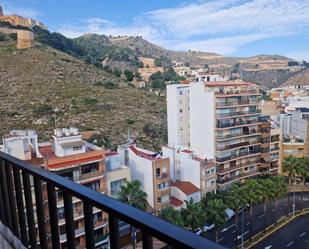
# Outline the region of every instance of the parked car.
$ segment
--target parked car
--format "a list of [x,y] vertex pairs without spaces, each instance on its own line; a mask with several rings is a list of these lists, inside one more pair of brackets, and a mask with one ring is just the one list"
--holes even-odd
[[195,231],[195,234],[200,235],[204,232],[199,228]]
[[206,223],[204,227],[203,228],[203,232],[206,232],[212,230],[214,227],[215,229],[215,224],[212,224]]
[[227,215],[229,221],[235,214],[235,213],[232,209],[228,208],[225,210],[226,215]]

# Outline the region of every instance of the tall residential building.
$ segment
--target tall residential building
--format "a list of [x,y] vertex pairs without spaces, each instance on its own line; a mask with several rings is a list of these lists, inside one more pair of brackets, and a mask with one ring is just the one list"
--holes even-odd
[[287,113],[280,114],[280,121],[282,129],[283,135],[286,139],[293,138],[304,141],[306,140],[309,133],[308,125],[309,121],[309,108],[302,107],[298,107],[293,110]]
[[277,174],[279,169],[279,154],[280,148],[279,150],[280,144],[280,130],[277,128],[272,128],[271,125],[270,121],[270,117],[266,115],[264,116],[265,115],[259,117],[259,132],[261,135],[261,162],[260,167],[262,175],[263,174]]
[[222,190],[227,189],[233,182],[242,182],[244,179],[260,175],[261,149],[261,135],[259,131],[259,118],[261,114],[258,108],[258,100],[259,94],[257,86],[252,83],[225,81],[212,82],[206,81],[201,81],[183,85],[169,85],[167,88],[168,138],[168,147],[175,148],[179,145],[185,147],[194,152],[195,156],[202,158],[214,159],[216,163],[217,183],[217,189]]
[[[35,166],[40,167],[83,185],[101,193],[105,193],[106,189],[106,182],[104,156],[104,151],[93,145],[82,140],[81,136],[76,128],[68,129],[56,129],[52,138],[52,143],[47,143],[37,144],[37,136],[35,131],[13,131],[7,136],[3,137],[3,146],[2,150],[14,156],[27,161]],[[94,208],[93,215],[95,230],[96,248],[108,248],[108,222],[107,215],[100,210]],[[79,249],[85,247],[85,236],[84,221],[82,201],[73,197],[73,209],[75,229],[76,245]],[[59,225],[61,244],[62,248],[66,248],[66,237],[63,194],[61,191],[57,191],[57,202]],[[48,207],[46,206],[45,211],[47,231],[49,232],[48,219]],[[46,184],[43,187],[43,197],[47,200]],[[48,239],[50,244],[50,233]]]
[[142,184],[143,191],[147,193],[147,201],[150,207],[150,211],[157,212],[165,208],[170,205],[170,159],[166,157],[163,157],[160,153],[156,153],[146,150],[139,148],[133,144],[128,143],[128,144],[119,147],[118,152],[124,159],[125,165],[129,166],[131,174],[131,180],[137,180]]

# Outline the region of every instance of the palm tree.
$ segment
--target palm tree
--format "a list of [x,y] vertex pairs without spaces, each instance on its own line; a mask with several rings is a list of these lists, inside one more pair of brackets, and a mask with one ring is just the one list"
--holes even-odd
[[[292,181],[296,176],[297,171],[297,167],[299,163],[299,161],[297,158],[290,156],[286,158],[285,158],[283,162],[283,172],[287,173],[288,177],[288,192],[290,193]],[[289,193],[288,195],[288,205],[290,201],[289,197]]]
[[[119,194],[119,200],[129,205],[134,207],[145,211],[147,207],[147,193],[146,193],[142,190],[142,186],[140,182],[137,180],[135,180],[131,182],[126,181],[126,182],[125,186],[121,186],[121,190]],[[133,249],[136,247],[135,234],[135,230],[133,226],[130,226],[131,241]]]
[[217,242],[218,242],[219,232],[222,227],[223,226],[224,226],[227,221],[227,216],[225,211],[227,207],[224,203],[222,199],[213,199],[208,202],[208,204],[206,210],[207,219],[210,223],[215,225],[216,241]]
[[250,207],[249,213],[250,217],[250,238],[252,233],[254,220],[253,218],[252,220],[253,206],[261,201],[262,191],[261,187],[258,181],[259,180],[254,179],[250,179],[245,182],[246,195],[245,197]]
[[182,217],[180,211],[174,209],[174,208],[170,206],[162,210],[160,215],[162,219],[163,219],[175,225],[180,227],[184,227],[184,222]]
[[250,179],[246,181],[245,189],[246,187],[246,195],[245,197],[247,201],[250,206],[250,210],[249,211],[250,217],[252,216],[253,208],[253,206],[261,201],[261,197],[262,193],[261,187],[257,179]]
[[186,208],[181,210],[182,216],[184,220],[184,223],[186,227],[190,227],[191,230],[194,231],[201,227],[205,224],[206,218],[206,214],[203,208],[201,203],[193,203],[195,202],[191,199],[190,201],[185,201],[187,206]]
[[142,190],[142,186],[141,183],[137,180],[135,180],[131,182],[126,181],[126,182],[125,186],[121,186],[121,190],[119,194],[119,200],[129,205],[134,207],[145,211],[147,207],[147,193],[146,193]]
[[236,235],[235,246],[237,247],[238,226],[238,218],[239,212],[241,208],[244,208],[247,203],[247,201],[245,197],[246,195],[245,188],[240,186],[236,184],[233,184],[231,188],[228,191],[225,198],[225,203],[231,208],[235,211],[235,219],[234,219],[236,230],[235,237]]
[[296,170],[297,176],[301,179],[302,185],[302,189],[301,198],[303,204],[303,196],[305,183],[307,178],[309,178],[309,157],[299,158],[299,163]]
[[228,191],[228,193],[225,198],[225,202],[227,203],[228,207],[232,208],[235,212],[235,223],[237,229],[238,219],[238,214],[241,208],[242,208],[246,205],[247,201],[246,201],[244,188],[242,188],[238,185],[237,184],[233,184],[231,188]]
[[271,178],[274,184],[275,188],[274,189],[275,203],[275,207],[277,210],[278,204],[278,199],[286,195],[288,191],[288,187],[285,180],[282,176],[276,176],[272,178]]
[[264,228],[266,225],[266,221],[267,205],[270,201],[274,199],[275,195],[274,188],[275,190],[275,185],[271,178],[268,178],[264,179],[260,179],[260,181],[262,192],[262,196],[261,196],[264,203]]

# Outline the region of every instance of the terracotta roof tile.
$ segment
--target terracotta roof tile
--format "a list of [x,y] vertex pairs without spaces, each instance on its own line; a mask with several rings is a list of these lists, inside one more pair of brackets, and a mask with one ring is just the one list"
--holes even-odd
[[171,199],[170,204],[176,207],[182,206],[183,205],[183,201],[180,200],[175,197],[172,196]]
[[191,195],[192,194],[200,191],[200,189],[190,182],[188,181],[179,181],[172,183],[172,186],[179,188],[181,191],[187,195]]

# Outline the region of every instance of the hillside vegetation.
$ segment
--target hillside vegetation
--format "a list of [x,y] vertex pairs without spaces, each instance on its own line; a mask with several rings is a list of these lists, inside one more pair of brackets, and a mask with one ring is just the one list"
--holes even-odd
[[19,129],[32,128],[38,130],[44,139],[48,139],[54,127],[53,109],[57,108],[56,120],[58,127],[76,126],[84,130],[95,130],[100,132],[100,137],[106,147],[112,147],[126,141],[127,133],[129,129],[140,145],[150,149],[155,149],[165,143],[166,131],[166,121],[165,100],[144,91],[133,88],[126,83],[96,67],[62,52],[43,45],[38,44],[35,48],[23,50],[17,50],[14,43],[0,43],[0,96],[1,100],[0,111],[0,136],[12,129]]

